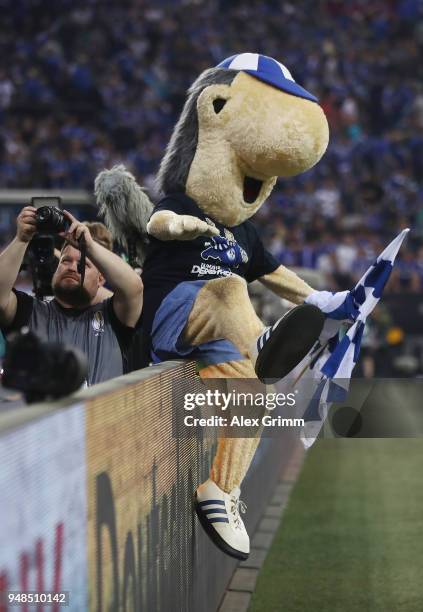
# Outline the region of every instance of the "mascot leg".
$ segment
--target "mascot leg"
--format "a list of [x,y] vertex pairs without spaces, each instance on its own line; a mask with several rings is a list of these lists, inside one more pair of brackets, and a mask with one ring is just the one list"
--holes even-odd
[[[216,454],[213,461],[209,479],[198,487],[196,494],[196,511],[203,528],[215,544],[226,553],[233,557],[244,560],[248,557],[250,549],[249,537],[238,510],[245,511],[245,506],[240,500],[240,485],[248,470],[260,440],[261,428],[257,428],[256,437],[246,438],[219,438]],[[257,380],[254,369],[249,359],[212,365],[200,370],[200,376],[204,379],[231,379],[238,378],[245,379],[245,387],[239,388],[244,392],[257,391],[257,387],[250,383],[251,379]]]
[[[287,373],[304,357],[311,347],[302,342],[301,333],[307,322],[303,320],[304,305],[294,309],[288,325],[279,323],[275,333],[270,330],[264,330],[263,324],[257,316],[249,298],[246,282],[237,275],[225,278],[208,281],[198,292],[183,333],[184,344],[196,346],[221,339],[230,341],[239,351],[240,359],[206,367],[199,372],[203,378],[232,378],[251,379],[244,382],[248,386],[253,381],[257,382],[256,367],[259,362],[263,371],[270,378],[269,367],[280,360]],[[196,494],[196,512],[203,527],[214,543],[226,553],[238,559],[247,559],[250,550],[249,538],[238,510],[246,508],[239,499],[241,483],[248,469],[259,442],[261,432],[258,428],[256,436],[248,439],[232,438],[223,438],[219,440],[209,479],[198,487]],[[270,343],[272,349],[266,352],[264,357],[261,349]],[[313,330],[309,342],[314,343],[316,339],[316,330]],[[275,352],[275,346],[286,350]],[[262,339],[261,345],[257,354],[257,345]],[[301,350],[296,352],[299,344]],[[300,312],[300,317],[294,314]]]
[[257,316],[251,303],[245,280],[235,275],[234,276],[208,281],[198,293],[184,332],[184,340],[191,345],[198,345],[219,338],[223,338],[232,342],[243,356],[251,360],[255,370],[255,375],[263,382],[280,379],[287,375],[309,352],[321,333],[324,317],[319,308],[309,304],[303,304],[292,309],[271,327],[265,329],[263,324]]
[[[236,276],[228,278],[211,281],[199,292],[185,330],[184,339],[188,344],[197,345],[216,339],[224,338],[232,342],[246,359],[208,366],[199,371],[202,378],[249,379],[257,380],[254,368],[249,358],[250,347],[263,330],[263,324],[255,313],[249,298],[245,281]],[[247,559],[250,548],[249,537],[239,512],[246,507],[239,500],[241,483],[250,465],[260,439],[260,431],[256,437],[243,439],[237,438],[220,438],[209,479],[198,487],[196,494],[196,511],[202,526],[215,544],[226,553],[238,559]]]
[[[247,472],[260,440],[261,429],[254,438],[220,438],[210,474],[210,478],[225,492],[229,493],[235,488],[239,487]],[[201,378],[217,379],[222,378],[229,379],[240,378],[257,380],[255,374],[253,366],[249,360],[212,365],[199,371]],[[239,391],[257,393],[257,385],[248,385],[247,380],[247,387],[239,387]]]
[[[232,342],[244,357],[249,358],[253,344],[259,335],[263,332],[264,326],[256,314],[250,300],[245,280],[237,276],[212,280],[206,283],[198,293],[184,331],[184,339],[188,344],[197,345],[216,339],[223,338]],[[253,371],[248,377],[257,377]]]

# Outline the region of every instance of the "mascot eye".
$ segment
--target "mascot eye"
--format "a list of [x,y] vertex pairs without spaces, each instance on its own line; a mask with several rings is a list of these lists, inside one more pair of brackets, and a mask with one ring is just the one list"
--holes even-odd
[[226,100],[222,98],[215,98],[217,99],[213,100],[213,105],[215,113],[217,114],[222,110],[225,105],[227,101],[228,100]]

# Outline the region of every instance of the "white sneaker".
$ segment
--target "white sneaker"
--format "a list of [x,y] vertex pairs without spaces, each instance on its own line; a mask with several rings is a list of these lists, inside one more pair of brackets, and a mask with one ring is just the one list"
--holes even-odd
[[225,553],[237,559],[244,560],[248,558],[250,550],[250,544],[249,537],[239,512],[245,513],[246,505],[239,498],[240,490],[237,486],[228,494],[219,488],[213,480],[209,479],[199,486],[195,494],[195,509],[202,526],[214,543]]

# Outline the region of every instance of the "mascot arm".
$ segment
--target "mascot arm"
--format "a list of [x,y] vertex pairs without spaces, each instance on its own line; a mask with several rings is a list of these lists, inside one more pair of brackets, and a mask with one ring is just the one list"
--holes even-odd
[[281,265],[277,269],[270,273],[263,276],[258,279],[264,286],[279,296],[288,300],[296,304],[301,304],[314,290],[294,272]]
[[177,240],[192,240],[200,236],[212,236],[219,235],[219,231],[215,228],[209,225],[204,221],[196,217],[188,215],[180,215],[170,211],[160,211],[153,214],[147,226],[147,232],[154,237],[162,241]]

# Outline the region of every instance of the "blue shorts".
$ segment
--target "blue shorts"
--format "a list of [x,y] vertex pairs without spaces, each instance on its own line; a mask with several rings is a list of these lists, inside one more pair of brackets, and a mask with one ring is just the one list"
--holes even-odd
[[188,357],[196,360],[201,363],[201,367],[231,361],[245,359],[232,342],[224,339],[215,340],[195,346],[185,343],[181,337],[199,290],[209,281],[203,280],[182,282],[164,298],[154,318],[152,329],[152,358],[155,363],[171,359]]

